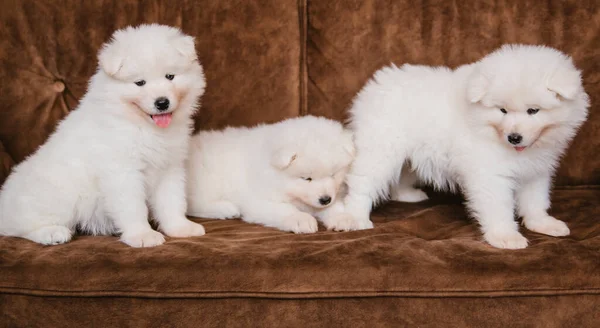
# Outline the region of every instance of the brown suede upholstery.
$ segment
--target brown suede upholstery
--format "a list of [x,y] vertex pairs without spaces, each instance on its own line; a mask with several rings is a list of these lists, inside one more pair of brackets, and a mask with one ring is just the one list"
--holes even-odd
[[[560,0],[541,1],[533,0],[466,0],[462,1],[432,0],[415,0],[387,1],[371,0],[367,1],[310,1],[308,8],[309,25],[307,50],[309,90],[308,105],[309,113],[341,119],[346,118],[346,111],[355,95],[373,73],[384,65],[409,63],[431,65],[444,65],[454,67],[475,61],[505,43],[545,44],[559,49],[573,56],[576,65],[584,72],[584,87],[589,94],[593,105],[600,101],[600,62],[598,58],[600,43],[600,1]],[[557,184],[564,185],[600,184],[600,112],[591,107],[589,122],[583,127],[565,159],[558,176]]]
[[572,54],[578,66],[583,69],[585,86],[592,99],[589,118],[560,167],[551,213],[567,222],[573,234],[560,239],[523,231],[532,244],[523,251],[498,250],[482,242],[477,225],[468,219],[458,196],[432,194],[432,200],[419,204],[390,203],[375,210],[373,230],[339,233],[320,230],[317,234],[295,235],[235,220],[199,220],[208,231],[205,237],[167,240],[165,245],[148,249],[132,249],[113,237],[76,236],[69,244],[45,247],[20,238],[0,237],[0,327],[162,326],[179,327],[229,326],[252,327],[302,326],[387,327],[407,326],[546,327],[596,327],[600,322],[600,116],[597,100],[600,93],[600,7],[599,1],[527,0],[447,1],[443,0],[355,1],[350,0],[290,1],[197,0],[157,1],[113,0],[101,1],[57,1],[5,0],[0,16],[0,92],[0,184],[4,181],[12,165],[21,161],[45,140],[60,119],[75,107],[96,67],[96,51],[115,29],[132,23],[157,22],[178,26],[197,38],[197,49],[207,77],[207,90],[196,123],[198,129],[250,124],[310,113],[342,120],[353,96],[377,68],[391,62],[456,66],[474,60],[506,41],[548,44]]
[[11,157],[6,151],[1,141],[0,144],[0,185],[3,185],[2,184],[10,172],[11,168],[14,164],[14,163]]
[[174,25],[182,28],[185,33],[195,36],[200,62],[204,65],[207,81],[207,91],[202,99],[203,109],[197,120],[197,127],[216,128],[231,125],[253,124],[264,121],[274,121],[297,115],[299,111],[299,74],[300,52],[297,3],[291,1],[283,2],[276,0],[256,2],[242,0],[228,1],[197,0],[191,1],[157,1],[139,2],[135,0],[93,1],[55,1],[15,0],[5,2],[0,13],[0,21],[5,28],[0,29],[0,80],[0,93],[5,97],[0,114],[0,138],[17,163],[39,146],[53,130],[56,123],[75,107],[79,98],[84,94],[89,79],[97,67],[96,55],[100,47],[116,29],[129,25],[152,22]]

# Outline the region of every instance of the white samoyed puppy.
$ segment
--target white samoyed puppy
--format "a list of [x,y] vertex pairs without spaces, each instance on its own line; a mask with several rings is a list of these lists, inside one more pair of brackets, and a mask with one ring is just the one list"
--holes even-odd
[[177,28],[153,24],[127,28],[115,32],[111,39],[99,52],[99,68],[90,81],[87,92],[76,109],[63,120],[46,142],[33,154],[15,168],[0,192],[0,235],[23,237],[42,244],[58,244],[68,242],[76,229],[95,235],[120,234],[123,242],[134,247],[148,247],[162,244],[165,240],[161,233],[153,230],[148,221],[150,208],[160,230],[169,236],[180,237],[204,235],[204,227],[186,219],[184,159],[186,159],[192,124],[191,117],[205,88],[203,71],[197,59],[193,37],[182,34]]
[[454,191],[460,188],[466,197],[468,210],[481,226],[484,239],[494,247],[514,249],[525,248],[529,241],[519,232],[514,213],[523,218],[523,224],[530,230],[553,236],[569,235],[568,225],[547,214],[550,204],[549,195],[553,176],[561,156],[587,116],[588,97],[582,86],[581,75],[574,65],[571,58],[555,49],[541,46],[506,45],[477,62],[453,70],[449,68],[405,65],[400,68],[393,66],[380,69],[356,97],[350,111],[357,155],[347,177],[348,193],[344,203],[347,211],[355,220],[347,220],[346,230],[371,228],[370,212],[374,204],[389,197],[398,201],[419,201],[428,198],[422,191],[414,188],[415,179],[439,189]]
[[205,131],[193,136],[188,163],[188,215],[199,217],[224,219],[241,217],[245,221],[296,233],[312,233],[318,230],[316,215],[328,229],[338,230],[338,221],[344,222],[343,202],[339,195],[343,192],[345,175],[355,153],[351,133],[343,128],[339,122],[320,117],[305,116],[290,119],[274,124],[264,124],[249,128],[227,128],[221,131]]

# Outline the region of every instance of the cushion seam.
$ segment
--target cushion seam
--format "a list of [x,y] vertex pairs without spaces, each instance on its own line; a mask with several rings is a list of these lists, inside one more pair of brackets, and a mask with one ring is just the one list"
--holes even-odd
[[300,116],[308,115],[307,96],[307,57],[306,53],[307,49],[307,22],[308,18],[307,13],[308,0],[298,0],[299,31],[299,48],[300,52],[299,65],[299,112]]
[[512,290],[454,291],[450,290],[444,291],[326,291],[304,292],[259,292],[237,291],[213,292],[206,291],[184,292],[125,291],[69,291],[0,287],[0,294],[13,294],[37,296],[96,297],[134,297],[157,298],[228,298],[232,297],[293,299],[302,298],[334,298],[357,297],[415,297],[428,298],[451,297],[517,297],[574,295],[589,294],[596,295],[600,294],[600,288],[578,289],[556,289]]

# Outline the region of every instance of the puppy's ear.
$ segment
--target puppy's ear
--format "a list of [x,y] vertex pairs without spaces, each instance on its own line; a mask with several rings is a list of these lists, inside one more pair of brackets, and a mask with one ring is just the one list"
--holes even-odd
[[468,80],[467,85],[467,94],[468,100],[472,103],[476,103],[481,101],[487,92],[490,83],[487,77],[478,70],[475,70],[471,75]]
[[104,44],[98,55],[99,64],[101,69],[110,76],[115,76],[121,69],[125,60],[121,54],[121,51],[119,51],[118,46],[114,43],[114,39],[109,42]]
[[297,157],[296,151],[292,151],[287,149],[280,149],[279,151],[275,152],[275,153],[271,159],[271,165],[276,168],[280,170],[282,170],[290,166],[292,163]]
[[571,100],[575,98],[581,87],[582,82],[581,77],[581,72],[573,68],[561,68],[556,71],[550,78],[547,83],[547,87],[550,91],[554,92],[563,98]]
[[191,62],[197,60],[197,56],[195,46],[195,40],[193,37],[185,35],[180,37],[175,40],[173,45],[176,50]]

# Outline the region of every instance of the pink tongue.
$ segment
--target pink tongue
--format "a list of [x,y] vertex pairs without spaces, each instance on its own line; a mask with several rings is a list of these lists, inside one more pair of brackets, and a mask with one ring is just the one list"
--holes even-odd
[[164,128],[168,127],[171,122],[172,117],[172,113],[169,113],[165,114],[151,115],[151,116],[155,123],[158,127]]
[[516,151],[517,150],[519,152],[523,151],[526,147],[514,147]]

